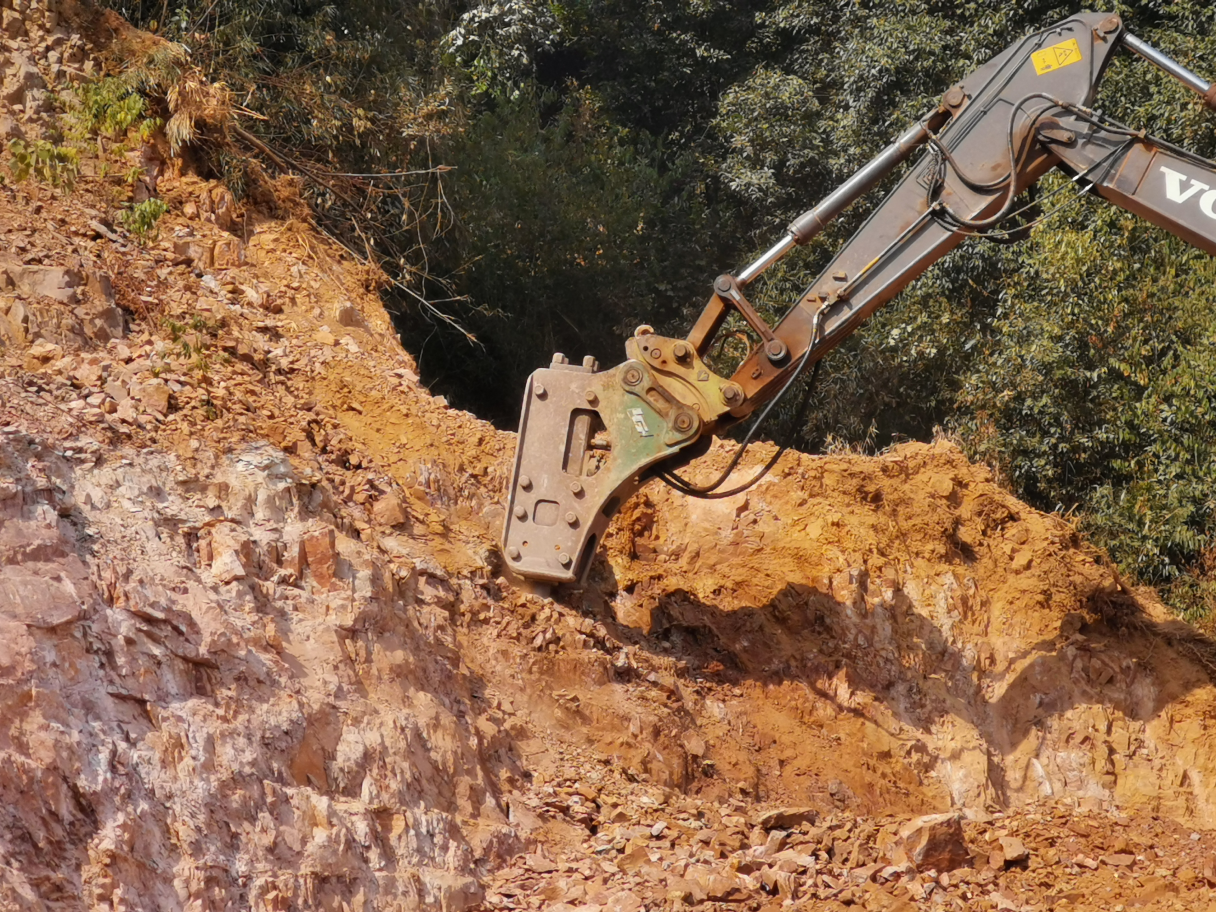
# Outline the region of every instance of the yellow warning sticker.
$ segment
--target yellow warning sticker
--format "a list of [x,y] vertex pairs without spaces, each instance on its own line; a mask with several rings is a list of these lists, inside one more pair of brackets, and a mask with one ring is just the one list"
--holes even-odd
[[1044,75],[1066,66],[1080,62],[1083,58],[1080,46],[1075,38],[1046,48],[1033,53],[1031,58],[1038,75]]

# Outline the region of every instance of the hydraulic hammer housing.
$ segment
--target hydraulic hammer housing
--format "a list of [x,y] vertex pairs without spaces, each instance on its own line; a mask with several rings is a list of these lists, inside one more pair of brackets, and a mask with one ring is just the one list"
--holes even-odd
[[576,367],[557,354],[549,368],[534,372],[525,392],[504,537],[504,552],[511,570],[528,578],[555,584],[584,578],[596,548],[613,514],[641,483],[644,471],[693,443],[736,403],[742,404],[742,390],[710,370],[686,341],[657,336],[643,326],[626,345],[628,360],[608,371],[596,372],[593,358]]

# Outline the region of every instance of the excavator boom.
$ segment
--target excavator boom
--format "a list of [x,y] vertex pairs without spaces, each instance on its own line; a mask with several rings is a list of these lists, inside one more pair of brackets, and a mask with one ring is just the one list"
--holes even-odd
[[[968,236],[1006,236],[1020,194],[1055,168],[1069,174],[1082,191],[1092,191],[1216,256],[1216,163],[1108,119],[1090,108],[1107,65],[1121,47],[1143,57],[1198,93],[1216,111],[1216,87],[1126,31],[1120,16],[1086,12],[1023,39],[946,91],[941,103],[833,193],[790,225],[784,237],[738,275],[719,275],[708,303],[685,339],[666,338],[642,326],[626,344],[627,362],[601,373],[592,359],[571,366],[562,355],[528,379],[504,533],[504,553],[512,572],[548,584],[583,579],[613,513],[654,472],[671,472],[704,450],[712,433],[738,422],[785,391],[798,376],[856,330],[864,320]],[[770,327],[746,298],[747,286],[794,247],[807,243],[844,210],[919,151],[920,158],[777,325]],[[757,341],[731,378],[719,376],[704,361],[723,324],[734,313],[746,321]]]

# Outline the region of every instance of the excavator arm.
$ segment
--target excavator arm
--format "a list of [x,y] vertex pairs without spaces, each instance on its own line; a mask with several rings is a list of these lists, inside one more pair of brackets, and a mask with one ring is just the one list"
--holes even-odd
[[[575,367],[561,355],[530,378],[525,394],[504,535],[507,565],[520,576],[551,584],[584,579],[607,523],[622,503],[652,474],[672,472],[702,451],[712,434],[742,420],[785,390],[803,372],[856,330],[865,319],[970,235],[1007,236],[1022,193],[1055,168],[1071,176],[1081,192],[1092,191],[1216,255],[1216,163],[1112,121],[1090,108],[1105,70],[1116,51],[1124,47],[1155,64],[1196,91],[1216,111],[1216,88],[1128,32],[1118,15],[1080,14],[1022,40],[950,88],[935,108],[826,199],[793,222],[782,239],[739,274],[718,276],[711,298],[686,339],[666,338],[643,326],[626,342],[626,362],[602,373],[591,358]],[[771,328],[746,298],[746,289],[761,273],[795,247],[807,243],[844,210],[921,149],[921,157],[779,323]],[[719,376],[703,360],[732,312],[745,320],[758,340],[732,377]]]

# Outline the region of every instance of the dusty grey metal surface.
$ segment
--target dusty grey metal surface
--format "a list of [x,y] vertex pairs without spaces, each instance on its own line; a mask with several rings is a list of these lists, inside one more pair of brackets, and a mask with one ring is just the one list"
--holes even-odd
[[1081,140],[1070,146],[1057,149],[1057,154],[1077,172],[1092,169],[1096,192],[1117,205],[1134,212],[1212,255],[1216,255],[1216,164],[1173,151],[1151,137],[1131,139],[1126,149],[1106,167],[1094,167],[1104,156],[1104,148],[1122,137],[1099,137]]
[[702,430],[728,411],[745,405],[741,390],[709,370],[686,341],[659,336],[642,327],[626,345],[630,359],[610,371],[596,372],[592,362],[578,368],[565,362],[558,354],[549,368],[534,372],[526,390],[503,537],[504,555],[511,570],[527,578],[557,583],[585,580],[596,547],[618,506],[638,488],[643,471],[655,463],[674,455],[701,435]]

